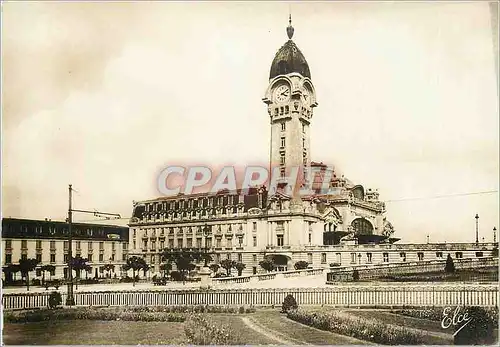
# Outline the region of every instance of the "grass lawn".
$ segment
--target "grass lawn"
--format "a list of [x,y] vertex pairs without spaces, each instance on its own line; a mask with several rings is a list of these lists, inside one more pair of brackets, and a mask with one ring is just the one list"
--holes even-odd
[[324,345],[372,344],[371,343],[355,339],[345,336],[313,328],[288,319],[285,314],[281,314],[276,310],[259,310],[251,316],[256,322],[285,338],[292,339],[303,344]]
[[104,321],[72,320],[74,321],[51,321],[32,323],[18,324],[4,323],[3,339],[4,345],[108,345],[169,344],[173,345],[185,343],[183,323],[174,322]]

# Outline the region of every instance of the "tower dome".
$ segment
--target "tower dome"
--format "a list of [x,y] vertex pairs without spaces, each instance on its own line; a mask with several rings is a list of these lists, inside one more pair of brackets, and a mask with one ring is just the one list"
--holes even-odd
[[287,28],[287,34],[289,39],[277,52],[273,60],[270,71],[270,80],[277,76],[292,73],[294,72],[299,73],[304,77],[311,77],[308,64],[304,56],[292,39],[295,30],[291,24],[291,16],[289,20],[289,25]]

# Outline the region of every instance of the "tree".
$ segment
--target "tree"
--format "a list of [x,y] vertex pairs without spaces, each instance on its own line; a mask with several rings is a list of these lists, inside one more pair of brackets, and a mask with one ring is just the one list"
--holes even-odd
[[359,273],[360,272],[356,269],[354,269],[353,272],[353,279],[354,281],[358,281],[360,276]]
[[235,264],[234,267],[237,271],[238,272],[238,276],[241,276],[242,275],[242,271],[246,268],[246,265],[240,262],[239,262]]
[[219,270],[220,266],[219,264],[211,264],[209,267],[212,272],[213,270],[214,275],[217,274],[218,270]]
[[[15,273],[19,272],[20,270],[19,265],[15,264],[9,264],[2,269],[5,274],[6,281],[14,280],[15,279]],[[14,276],[12,276],[13,274]]]
[[150,270],[150,266],[146,263],[144,261],[143,267],[142,265],[141,270],[143,270],[144,276],[145,277],[147,272]]
[[264,260],[259,262],[259,264],[262,268],[268,272],[273,271],[275,267],[274,263],[270,260],[266,259]]
[[167,249],[162,252],[161,257],[162,261],[170,262],[175,264],[178,272],[179,272],[184,284],[185,284],[185,280],[188,273],[197,267],[192,263],[207,259],[208,255],[201,251],[196,250],[182,249]]
[[107,272],[107,277],[111,277],[110,274],[111,271],[114,271],[115,267],[115,265],[111,264],[105,264],[103,268],[105,269],[103,270]]
[[310,264],[306,261],[304,261],[300,260],[302,261],[298,261],[294,264],[294,268],[297,270],[307,269],[309,265]]
[[450,254],[449,253],[446,260],[445,271],[447,273],[454,273],[455,271],[455,266],[452,258]]
[[126,272],[127,271],[131,269],[133,272],[133,286],[135,286],[136,277],[135,273],[140,270],[144,268],[145,265],[147,265],[145,261],[142,257],[133,256],[129,258],[128,257],[126,264],[124,264],[123,268]]
[[47,264],[49,265],[44,265],[40,266],[40,270],[42,271],[42,284],[46,283],[45,282],[45,272],[49,272],[50,279],[51,277],[53,272],[55,272],[56,267],[53,265]]
[[225,269],[228,276],[230,276],[231,272],[231,269],[235,267],[236,266],[236,262],[232,260],[228,259],[223,259],[220,264],[222,268],[224,268]]
[[168,262],[161,264],[160,267],[160,272],[161,270],[163,274],[163,278],[166,278],[171,270],[172,270],[172,263]]
[[27,259],[21,259],[19,262],[19,269],[22,275],[22,276],[26,278],[27,291],[29,291],[29,272],[34,271],[37,266],[39,262],[35,259],[33,258],[29,258]]
[[76,289],[78,289],[78,279],[80,279],[80,275],[82,270],[85,271],[91,271],[92,267],[88,264],[88,259],[79,256],[72,258],[68,264],[69,266],[71,262],[71,266],[74,271],[75,271],[76,275]]

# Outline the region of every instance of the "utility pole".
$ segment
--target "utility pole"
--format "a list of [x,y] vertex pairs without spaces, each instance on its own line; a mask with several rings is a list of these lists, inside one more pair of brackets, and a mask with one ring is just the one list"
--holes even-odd
[[69,245],[68,256],[68,264],[69,276],[67,286],[67,291],[66,306],[74,306],[75,304],[73,286],[73,270],[72,263],[73,259],[72,254],[72,213],[77,212],[91,214],[98,217],[102,216],[108,219],[112,219],[106,216],[111,216],[115,218],[121,218],[120,214],[100,212],[98,211],[93,211],[73,209],[72,206],[72,186],[73,185],[69,184],[69,196],[68,219],[67,218],[68,225],[68,235],[69,233],[68,241]]
[[478,221],[479,217],[477,213],[475,217],[476,221],[476,244],[480,243],[479,242],[478,235]]
[[68,244],[69,242],[68,261],[69,279],[68,283],[66,303],[67,306],[71,306],[75,305],[74,297],[73,292],[73,281],[72,264],[73,260],[72,255],[72,186],[73,185],[69,184],[69,197],[68,220],[68,227],[69,237]]

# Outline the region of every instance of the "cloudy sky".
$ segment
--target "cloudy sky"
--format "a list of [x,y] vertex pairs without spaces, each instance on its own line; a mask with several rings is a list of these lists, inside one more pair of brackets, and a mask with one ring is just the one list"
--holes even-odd
[[[267,162],[269,153],[269,118],[261,100],[267,87],[270,65],[277,50],[285,41],[288,12],[291,7],[295,31],[294,40],[308,60],[319,103],[312,122],[312,159],[332,164],[354,182],[379,190],[382,199],[387,201],[387,217],[395,224],[397,236],[408,242],[443,241],[475,241],[475,213],[480,215],[480,236],[492,241],[492,226],[498,226],[498,95],[490,9],[486,2],[462,3],[259,3],[17,3],[3,3],[2,53],[3,69],[2,160],[3,216],[64,219],[67,208],[67,184],[75,186],[74,208],[96,209],[130,216],[133,201],[157,196],[156,179],[160,169],[172,163],[212,163],[216,165]],[[93,219],[86,216],[76,216],[81,220]]]

